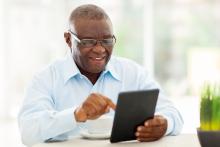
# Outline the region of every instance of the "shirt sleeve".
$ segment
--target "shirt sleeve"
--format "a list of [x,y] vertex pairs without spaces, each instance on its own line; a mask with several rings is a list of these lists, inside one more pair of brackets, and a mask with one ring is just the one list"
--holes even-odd
[[144,71],[141,71],[139,75],[140,85],[139,89],[152,89],[156,88],[160,89],[156,109],[155,111],[155,115],[161,115],[165,118],[166,118],[168,123],[168,127],[165,135],[177,135],[181,132],[183,125],[183,120],[181,115],[174,105],[168,98],[164,93],[164,92],[160,86],[156,81],[154,81],[152,77]]
[[73,107],[59,111],[56,110],[55,105],[55,101],[52,96],[52,77],[48,74],[39,75],[34,77],[34,78],[28,87],[26,91],[25,98],[21,109],[18,116],[18,122],[22,138],[22,142],[26,145],[30,146],[36,143],[43,142],[51,140],[66,140],[68,136],[64,135],[69,131],[73,130],[76,126],[76,122],[74,116],[74,112],[75,108]]

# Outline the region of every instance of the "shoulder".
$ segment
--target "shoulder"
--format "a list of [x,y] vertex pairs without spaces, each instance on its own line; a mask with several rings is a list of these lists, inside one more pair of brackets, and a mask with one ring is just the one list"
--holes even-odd
[[136,62],[132,60],[127,58],[121,57],[112,56],[111,60],[111,64],[113,64],[115,69],[117,70],[115,71],[123,71],[121,70],[132,71],[140,72],[144,71],[144,68]]
[[59,58],[61,59],[57,59],[53,61],[41,69],[36,73],[35,72],[34,78],[35,80],[39,79],[37,80],[42,80],[46,82],[52,82],[52,80],[53,80],[58,76],[60,76],[62,68],[65,62],[65,58]]
[[117,57],[113,56],[111,59],[110,64],[112,65],[115,72],[120,78],[126,81],[138,81],[138,79],[142,79],[146,78],[147,75],[148,77],[148,73],[146,69],[134,61],[131,61],[133,60],[122,57]]
[[111,63],[115,64],[113,65],[118,65],[124,67],[130,67],[137,68],[141,68],[141,66],[139,64],[132,60],[124,57],[120,57],[112,56],[111,61]]

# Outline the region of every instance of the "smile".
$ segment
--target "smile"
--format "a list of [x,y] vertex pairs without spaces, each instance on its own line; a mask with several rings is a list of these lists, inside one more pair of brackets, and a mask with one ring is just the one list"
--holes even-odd
[[94,58],[97,60],[102,60],[104,58],[102,57],[100,58]]
[[93,57],[89,58],[92,59],[94,61],[101,61],[105,59],[105,55],[104,57]]

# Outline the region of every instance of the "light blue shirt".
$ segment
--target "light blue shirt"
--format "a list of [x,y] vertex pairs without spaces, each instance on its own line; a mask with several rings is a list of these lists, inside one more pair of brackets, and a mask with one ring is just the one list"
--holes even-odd
[[[182,117],[178,111],[163,93],[159,86],[149,75],[146,71],[133,61],[124,58],[112,57],[97,81],[94,85],[90,82],[88,78],[81,74],[70,54],[69,54],[64,58],[56,61],[34,77],[27,89],[25,93],[25,98],[22,107],[18,116],[18,121],[23,143],[27,145],[32,145],[40,142],[60,140],[65,140],[69,137],[79,134],[79,126],[74,117],[74,110],[92,93],[100,93],[110,98],[115,103],[117,102],[118,92],[125,91],[159,88],[160,92],[156,108],[156,113],[164,116],[168,122],[168,127],[166,135],[175,135],[179,134],[183,125]],[[109,115],[114,115],[114,113],[111,109]]]

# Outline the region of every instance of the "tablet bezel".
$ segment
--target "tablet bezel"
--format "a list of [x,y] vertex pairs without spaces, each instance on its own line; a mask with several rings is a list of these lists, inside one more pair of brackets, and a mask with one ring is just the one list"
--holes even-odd
[[[143,125],[144,121],[149,120],[147,119],[153,118],[155,111],[156,106],[159,93],[159,89],[148,89],[150,90],[131,91],[123,92],[119,93],[115,113],[111,135],[110,140],[111,144],[112,143],[123,141],[135,140],[136,138],[135,134],[137,126],[142,125]],[[150,103],[152,105],[147,105]]]

